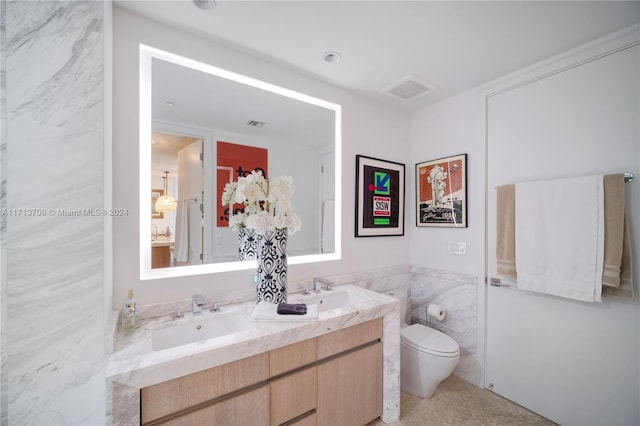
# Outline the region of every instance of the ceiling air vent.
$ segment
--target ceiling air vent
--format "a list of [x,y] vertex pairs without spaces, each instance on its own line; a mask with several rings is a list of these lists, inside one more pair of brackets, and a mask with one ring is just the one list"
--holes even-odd
[[250,120],[246,122],[246,125],[253,127],[260,128],[262,127],[267,123],[263,122],[254,120]]
[[436,85],[415,75],[411,74],[403,78],[397,82],[387,87],[383,91],[403,100],[410,100],[434,90],[438,88]]

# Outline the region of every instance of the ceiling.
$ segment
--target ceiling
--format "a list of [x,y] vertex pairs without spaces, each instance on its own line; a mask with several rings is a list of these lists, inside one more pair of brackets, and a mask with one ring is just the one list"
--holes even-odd
[[[148,17],[220,42],[367,97],[407,111],[411,111],[470,89],[565,51],[640,22],[640,1],[623,2],[611,1],[282,1],[218,1],[211,10],[198,9],[191,0],[169,1],[116,1],[117,4]],[[409,75],[415,75],[434,86],[426,93],[411,100],[401,100],[383,90]],[[333,63],[326,62],[322,56],[327,50],[341,53],[341,60]]]

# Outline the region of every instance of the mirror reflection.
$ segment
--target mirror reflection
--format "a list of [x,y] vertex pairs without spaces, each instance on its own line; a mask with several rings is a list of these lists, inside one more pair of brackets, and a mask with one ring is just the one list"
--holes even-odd
[[[151,198],[148,220],[140,221],[150,223],[148,241],[149,256],[141,256],[142,270],[182,269],[206,265],[229,265],[239,261],[238,232],[229,226],[230,217],[240,212],[239,206],[223,206],[221,200],[224,185],[254,171],[261,171],[265,177],[292,176],[295,189],[291,203],[302,222],[302,228],[289,238],[289,260],[293,264],[309,255],[311,260],[321,260],[317,255],[336,253],[336,137],[339,133],[339,106],[269,85],[265,89],[215,73],[218,68],[192,67],[159,55],[150,55],[150,145],[150,153],[147,166]],[[167,207],[160,202],[164,196],[174,197],[175,202]],[[143,131],[141,110],[141,137]]]

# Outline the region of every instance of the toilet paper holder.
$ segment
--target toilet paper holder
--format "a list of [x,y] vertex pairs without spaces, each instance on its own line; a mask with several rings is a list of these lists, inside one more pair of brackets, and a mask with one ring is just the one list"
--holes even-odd
[[443,321],[446,316],[447,310],[438,305],[434,304],[430,304],[426,306],[426,314],[427,324],[430,328],[432,324],[432,318],[434,318],[438,321]]

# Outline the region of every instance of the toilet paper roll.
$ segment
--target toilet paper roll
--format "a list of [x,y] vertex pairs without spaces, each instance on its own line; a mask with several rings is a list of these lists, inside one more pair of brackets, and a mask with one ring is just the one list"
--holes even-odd
[[427,316],[431,317],[439,321],[441,321],[445,318],[446,314],[446,309],[438,305],[434,304],[429,304],[427,308]]

